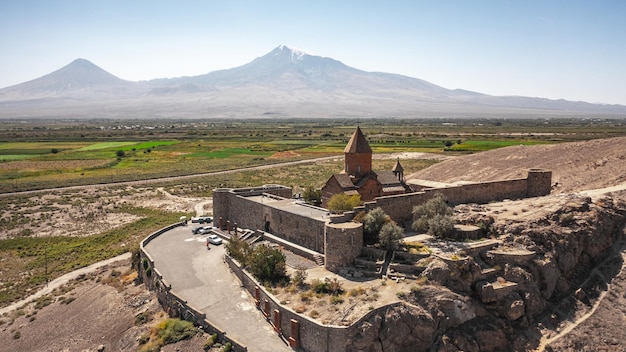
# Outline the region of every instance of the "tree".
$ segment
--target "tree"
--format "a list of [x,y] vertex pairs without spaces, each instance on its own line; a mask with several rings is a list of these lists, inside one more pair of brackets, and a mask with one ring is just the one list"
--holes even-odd
[[422,232],[426,232],[437,237],[446,237],[454,233],[454,220],[452,216],[454,212],[452,208],[447,204],[444,197],[440,194],[436,194],[433,198],[421,205],[415,206],[413,210],[414,221],[412,227],[415,231]]
[[56,148],[52,148],[51,151],[52,154],[57,154],[59,151],[60,150]]
[[245,267],[247,265],[252,249],[249,243],[243,240],[238,237],[234,236],[225,244],[225,248],[227,252],[227,254],[237,260],[241,265]]
[[349,196],[343,193],[339,193],[331,197],[328,203],[328,207],[331,212],[338,213],[351,210],[355,207],[361,204],[360,195],[353,195]]
[[382,208],[378,207],[368,212],[363,219],[364,241],[368,244],[374,243],[378,240],[378,236],[383,226],[390,221],[389,216],[384,212]]
[[262,244],[254,248],[250,254],[248,264],[248,270],[258,279],[263,282],[268,281],[274,283],[287,278],[285,265],[286,259],[284,254],[278,249]]
[[379,234],[379,241],[382,247],[389,250],[393,250],[397,249],[400,241],[404,236],[404,232],[402,228],[395,223],[396,222],[390,221],[392,222],[385,223],[382,227]]
[[303,193],[303,199],[308,203],[317,206],[321,204],[321,190],[317,190],[311,186],[308,186]]
[[119,158],[123,158],[125,156],[125,152],[123,150],[119,150],[116,152],[116,156]]

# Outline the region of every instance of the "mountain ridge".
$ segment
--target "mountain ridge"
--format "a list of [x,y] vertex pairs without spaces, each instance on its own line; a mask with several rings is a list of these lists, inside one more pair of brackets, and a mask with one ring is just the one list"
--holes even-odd
[[[626,115],[626,106],[515,96],[494,96],[463,89],[448,89],[421,79],[392,73],[363,71],[331,58],[314,55],[281,45],[268,53],[240,66],[199,75],[156,79],[137,82],[123,80],[85,59],[76,59],[69,64],[45,76],[0,90],[0,118],[14,117],[20,108],[20,115],[40,116],[42,110],[49,114],[56,114],[64,109],[71,110],[78,115],[87,115],[91,106],[95,111],[105,107],[114,115],[181,117],[196,116],[200,113],[207,117],[259,117],[270,111],[277,111],[280,117],[325,117],[348,116],[377,117],[393,116],[400,117],[457,117],[482,115],[519,116],[584,115],[596,113]],[[79,105],[72,106],[72,101]]]

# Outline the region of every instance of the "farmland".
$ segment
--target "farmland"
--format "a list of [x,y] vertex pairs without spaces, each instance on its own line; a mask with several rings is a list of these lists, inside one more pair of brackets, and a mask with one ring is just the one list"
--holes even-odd
[[196,174],[341,154],[346,143],[356,125],[360,125],[366,134],[375,153],[420,152],[455,154],[472,153],[513,145],[532,145],[618,136],[626,134],[626,126],[623,121],[606,119],[588,120],[572,119],[538,120],[440,120],[389,120],[228,120],[156,121],[81,121],[78,127],[75,122],[52,121],[47,123],[28,124],[21,121],[8,121],[0,134],[0,193],[75,185],[99,184]]

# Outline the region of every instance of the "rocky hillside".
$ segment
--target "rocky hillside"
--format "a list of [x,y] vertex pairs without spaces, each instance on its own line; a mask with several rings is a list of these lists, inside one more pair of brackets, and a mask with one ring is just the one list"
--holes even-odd
[[[487,247],[468,246],[467,250],[449,258],[430,256],[417,282],[428,282],[415,286],[403,296],[405,304],[389,306],[386,312],[361,323],[348,350],[377,352],[390,351],[499,351],[525,351],[543,348],[546,340],[592,309],[602,298],[609,282],[622,270],[621,256],[626,218],[626,203],[607,197],[592,201],[590,197],[574,196],[552,196],[526,202],[506,203],[483,206],[457,206],[457,215],[463,222],[486,221],[492,224],[492,234],[498,241]],[[502,216],[504,207],[520,207],[527,216]],[[522,209],[536,207],[543,208],[544,204],[547,210],[534,212]],[[626,344],[611,347],[626,348]],[[622,319],[615,324],[624,324]]]
[[514,146],[456,158],[445,161],[409,176],[408,179],[422,179],[434,181],[452,183],[462,181],[469,181],[478,182],[525,177],[527,168],[543,168],[553,171],[553,193],[575,192],[583,190],[607,187],[626,182],[626,137],[618,137],[579,142],[546,145],[526,146]]

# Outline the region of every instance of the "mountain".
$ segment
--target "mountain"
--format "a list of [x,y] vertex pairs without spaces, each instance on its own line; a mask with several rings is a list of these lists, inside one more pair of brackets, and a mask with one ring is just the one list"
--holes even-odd
[[132,93],[137,84],[134,82],[123,80],[111,74],[87,60],[83,59],[76,59],[69,64],[56,71],[36,79],[1,90],[0,91],[0,97],[4,96],[21,97],[25,99],[31,99],[56,97],[60,98],[67,97],[75,97],[82,96],[90,98],[96,95],[124,95]]
[[289,117],[486,117],[490,116],[507,117],[593,116],[600,114],[626,116],[626,106],[594,104],[524,97],[498,97],[460,89],[450,90],[420,79],[394,74],[359,70],[334,59],[313,55],[281,45],[270,52],[242,66],[191,77],[165,78],[139,82],[124,81],[86,60],[80,58],[52,73],[37,79],[0,90],[0,118],[23,117],[52,117],[60,115],[78,117],[189,118],[264,117],[268,116]]

